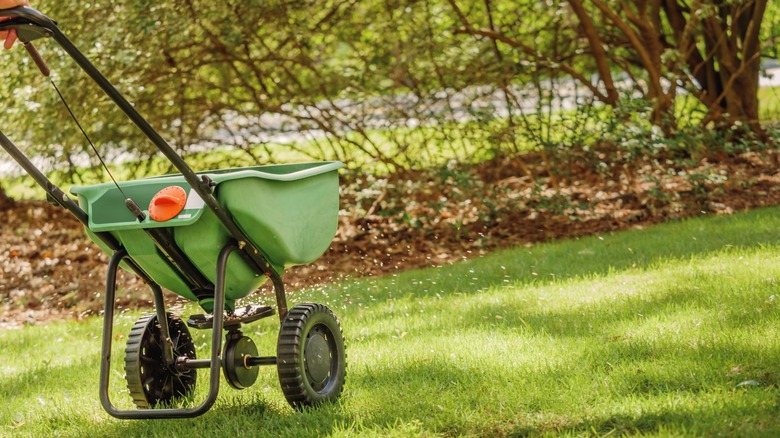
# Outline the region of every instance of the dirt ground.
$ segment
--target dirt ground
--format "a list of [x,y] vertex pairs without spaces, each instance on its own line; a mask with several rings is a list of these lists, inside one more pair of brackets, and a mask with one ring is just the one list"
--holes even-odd
[[[649,160],[600,173],[586,163],[569,162],[561,164],[562,174],[553,174],[540,157],[523,157],[524,161],[496,160],[473,167],[459,167],[427,172],[405,172],[386,178],[347,172],[343,177],[339,229],[330,248],[315,263],[290,269],[283,275],[289,290],[356,277],[378,276],[409,269],[445,264],[486,254],[492,250],[578,236],[610,232],[703,214],[725,214],[780,203],[780,176],[776,151],[765,151],[698,160],[682,168]],[[81,318],[101,312],[107,256],[87,240],[80,224],[66,211],[42,201],[0,199],[0,266],[0,330],[70,318]],[[119,303],[122,308],[150,307],[151,295],[142,283],[129,274],[122,276]]]

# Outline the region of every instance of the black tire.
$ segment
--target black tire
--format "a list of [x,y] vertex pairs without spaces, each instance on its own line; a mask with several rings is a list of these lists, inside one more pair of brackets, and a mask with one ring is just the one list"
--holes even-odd
[[[197,374],[195,369],[180,372],[171,367],[166,366],[163,355],[160,327],[156,315],[147,315],[140,318],[135,324],[129,334],[125,354],[125,368],[127,385],[135,405],[142,409],[154,408],[161,404],[170,404],[174,399],[190,395],[195,387]],[[196,359],[195,348],[190,334],[185,324],[176,316],[168,314],[168,325],[174,348],[174,357],[185,356],[192,359]]]
[[277,369],[283,393],[290,404],[297,409],[318,405],[323,402],[337,399],[343,390],[346,374],[346,356],[342,329],[334,313],[323,304],[300,304],[290,309],[282,322],[277,345]]

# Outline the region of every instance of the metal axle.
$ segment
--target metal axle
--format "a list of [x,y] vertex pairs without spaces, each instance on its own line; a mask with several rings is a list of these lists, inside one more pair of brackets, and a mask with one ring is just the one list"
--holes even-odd
[[[211,367],[211,360],[207,359],[191,359],[184,357],[177,361],[176,368],[179,370],[184,371],[194,369],[203,369]],[[256,366],[275,366],[277,363],[277,356],[248,356],[248,355],[244,357],[244,364],[245,368],[248,368]]]

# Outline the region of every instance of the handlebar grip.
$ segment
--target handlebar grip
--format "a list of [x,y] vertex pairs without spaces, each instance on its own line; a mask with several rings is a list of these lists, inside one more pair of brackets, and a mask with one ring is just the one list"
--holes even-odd
[[58,31],[56,22],[40,12],[29,7],[23,6],[18,6],[10,9],[0,9],[0,30],[8,30],[15,29],[20,41],[24,42],[28,42],[39,38],[51,36]]
[[32,24],[41,25],[56,25],[56,22],[37,10],[27,6],[16,6],[16,7],[4,9],[0,9],[0,17],[14,18],[18,18]]
[[41,72],[45,77],[49,77],[51,72],[47,65],[35,47],[31,42],[25,42],[23,44],[28,53],[31,57]]
[[38,38],[51,35],[53,29],[56,29],[56,23],[37,10],[23,6],[18,6],[13,8],[5,9],[0,10],[0,18],[4,18],[0,23],[0,28],[4,30],[15,30],[18,37],[40,71],[45,77],[49,77],[51,72],[47,65],[31,41]]

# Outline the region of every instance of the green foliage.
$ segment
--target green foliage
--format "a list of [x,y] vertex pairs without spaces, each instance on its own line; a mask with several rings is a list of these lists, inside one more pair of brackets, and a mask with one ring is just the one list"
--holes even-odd
[[[188,431],[201,437],[251,432],[258,436],[505,436],[643,434],[698,436],[715,434],[769,436],[780,433],[777,408],[780,345],[778,341],[777,254],[780,244],[780,213],[776,208],[725,217],[698,219],[645,229],[512,250],[449,266],[299,291],[290,297],[293,302],[325,302],[342,320],[348,344],[348,379],[345,393],[338,403],[298,413],[285,404],[274,370],[263,368],[255,387],[238,392],[225,388],[211,411],[198,419],[142,422],[113,420],[101,411],[97,396],[100,320],[96,318],[0,331],[0,397],[0,434],[15,436],[171,436]],[[113,352],[112,398],[120,407],[131,408],[121,374],[124,337],[138,314],[119,313]],[[246,326],[244,332],[256,341],[261,354],[273,353],[279,323],[272,318]],[[209,332],[194,333],[199,357],[207,357]],[[206,379],[200,379],[197,396],[204,395]],[[273,297],[259,295],[256,300],[265,304]]]
[[[698,100],[673,49],[658,57],[660,73],[689,89],[687,95],[668,90],[669,107],[658,116],[662,98],[648,94],[646,72],[637,67],[636,56],[614,30],[615,23],[588,2],[596,28],[605,35],[618,96],[614,105],[599,106],[595,91],[604,92],[593,52],[583,44],[582,29],[569,1],[450,1],[428,0],[286,2],[230,0],[218,3],[193,0],[154,2],[135,0],[97,0],[86,5],[42,0],[34,6],[58,20],[62,29],[178,151],[212,167],[305,159],[339,159],[353,168],[372,166],[381,173],[443,165],[450,160],[470,162],[540,150],[545,156],[547,171],[564,180],[568,175],[556,164],[571,152],[598,146],[604,132],[632,134],[620,154],[632,156],[653,148],[657,136],[646,123],[662,127],[665,147],[687,147],[674,136],[691,135],[710,141],[719,140],[699,134],[709,112]],[[5,63],[19,66],[18,74],[8,74],[0,85],[0,96],[4,103],[4,132],[32,155],[42,156],[48,168],[60,172],[57,181],[93,181],[84,168],[98,163],[53,92],[20,48],[3,54]],[[171,171],[154,158],[155,149],[51,41],[39,41],[38,47],[54,72],[54,78],[105,158],[128,177]],[[770,2],[762,48],[772,54],[778,6]],[[761,92],[764,108],[771,108],[777,96]],[[670,22],[660,21],[661,31],[670,32]],[[464,30],[463,16],[473,28]],[[627,12],[614,5],[624,19]],[[226,151],[203,158],[214,150]]]
[[762,50],[763,56],[767,58],[780,59],[780,7],[774,2],[769,1],[765,18],[762,24],[761,34]]
[[760,110],[760,119],[770,125],[780,123],[780,87],[764,87],[759,92],[759,98],[762,103],[762,106]]

